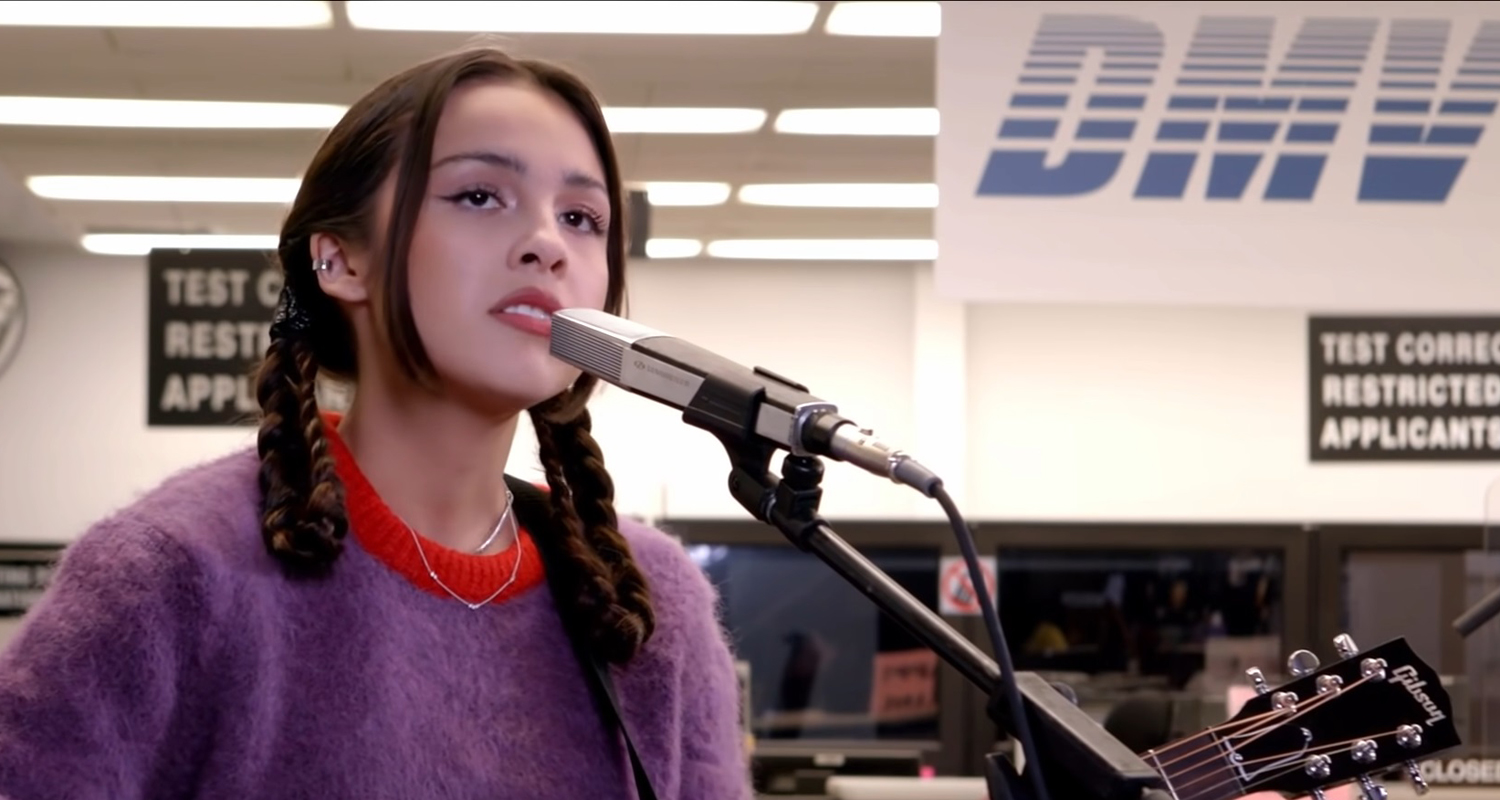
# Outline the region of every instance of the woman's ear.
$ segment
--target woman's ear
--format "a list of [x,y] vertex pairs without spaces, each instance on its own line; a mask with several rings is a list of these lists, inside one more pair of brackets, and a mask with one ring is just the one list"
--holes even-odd
[[369,299],[369,290],[366,282],[369,272],[367,260],[351,253],[347,247],[332,236],[322,233],[314,233],[310,239],[310,255],[317,280],[323,292],[334,299],[350,303],[362,303]]

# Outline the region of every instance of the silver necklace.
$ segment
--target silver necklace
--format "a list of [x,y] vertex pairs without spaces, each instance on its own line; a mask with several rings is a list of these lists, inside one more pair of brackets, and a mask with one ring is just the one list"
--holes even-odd
[[507,488],[507,504],[505,510],[487,538],[473,551],[476,554],[483,553],[494,541],[500,533],[509,519],[512,512],[513,495]]
[[[430,578],[451,597],[467,606],[471,610],[476,610],[492,601],[513,584],[517,579],[524,550],[518,536],[515,542],[516,556],[510,576],[493,594],[478,602],[470,602],[455,592],[442,581],[430,564],[420,543],[420,538],[410,526],[403,521],[403,525],[411,535],[421,560]],[[489,546],[510,517],[512,508],[513,495],[507,490],[507,506],[499,521],[490,535],[480,547],[479,552]]]

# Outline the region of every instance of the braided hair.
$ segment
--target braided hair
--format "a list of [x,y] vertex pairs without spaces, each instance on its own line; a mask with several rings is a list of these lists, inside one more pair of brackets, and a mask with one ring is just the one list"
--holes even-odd
[[[284,278],[282,301],[267,350],[254,379],[261,411],[258,438],[263,504],[261,526],[266,549],[292,574],[324,575],[340,555],[348,527],[343,488],[336,473],[315,392],[320,373],[357,383],[354,334],[347,318],[318,285],[311,260],[310,239],[319,232],[354,245],[369,246],[375,234],[373,200],[387,176],[395,176],[395,191],[373,298],[375,324],[384,345],[407,378],[428,387],[437,381],[413,319],[407,290],[408,252],[427,183],[434,133],[448,96],[456,87],[479,79],[529,83],[564,100],[587,130],[603,166],[613,217],[624,219],[618,163],[599,102],[577,76],[545,63],[514,58],[493,47],[477,47],[429,60],[385,81],[353,105],[326,138],[309,167],[281,232],[276,256]],[[529,410],[549,487],[553,530],[566,557],[559,599],[582,625],[603,659],[622,663],[636,654],[654,631],[655,617],[646,581],[617,525],[613,483],[593,434],[586,404],[597,383],[584,374],[568,390]],[[617,314],[623,304],[627,224],[610,225],[607,236],[609,279],[605,310]]]

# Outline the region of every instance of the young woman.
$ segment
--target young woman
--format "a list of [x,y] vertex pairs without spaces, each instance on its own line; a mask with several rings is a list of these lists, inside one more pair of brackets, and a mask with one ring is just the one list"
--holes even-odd
[[[611,485],[584,406],[595,383],[548,355],[549,313],[567,306],[619,310],[624,290],[625,249],[620,176],[601,108],[583,83],[558,69],[480,48],[424,63],[385,82],[353,106],[313,159],[279,238],[285,290],[257,385],[263,412],[257,447],[185,471],[93,528],[68,549],[50,586],[0,660],[0,798],[10,800],[486,798],[631,798],[642,781],[662,800],[740,800],[751,795],[739,728],[736,678],[709,582],[665,534],[616,518]],[[548,481],[545,494],[503,475],[520,414],[531,417]],[[346,377],[356,388],[346,416],[319,411],[313,387],[319,372]],[[624,728],[612,719],[599,671],[609,676]],[[636,776],[625,742],[632,743],[645,776]]]

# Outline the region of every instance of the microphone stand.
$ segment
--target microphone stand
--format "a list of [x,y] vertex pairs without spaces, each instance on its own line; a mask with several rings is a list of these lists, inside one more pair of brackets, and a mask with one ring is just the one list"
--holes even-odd
[[1500,613],[1500,589],[1496,589],[1477,602],[1451,623],[1453,627],[1461,637],[1468,638]]
[[[727,483],[735,500],[757,520],[776,526],[797,548],[816,555],[987,695],[986,715],[1002,731],[1012,731],[1011,714],[1000,688],[1000,673],[996,662],[841,538],[819,514],[823,465],[815,456],[791,453],[784,458],[781,479],[770,473],[770,462],[777,448],[755,434],[755,421],[764,389],[711,376],[682,416],[685,422],[713,433],[725,447],[733,466]],[[1042,765],[1026,765],[1026,769],[1042,769],[1048,793],[1059,800],[1171,800],[1161,776],[1042,677],[1030,672],[1015,675]],[[986,777],[990,800],[1035,800],[1030,786],[1002,752],[986,754]]]

